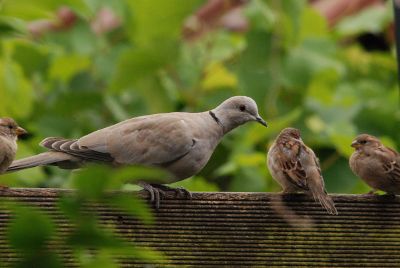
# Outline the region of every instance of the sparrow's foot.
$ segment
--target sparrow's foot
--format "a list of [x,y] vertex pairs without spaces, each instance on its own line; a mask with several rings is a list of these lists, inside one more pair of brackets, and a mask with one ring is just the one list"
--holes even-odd
[[290,196],[291,195],[295,195],[304,194],[304,192],[298,190],[290,189],[287,189],[283,190],[279,193],[284,196],[286,195]]
[[9,187],[5,185],[0,185],[0,191],[4,191],[9,190]]
[[159,187],[157,187],[161,185],[147,183],[145,182],[139,182],[138,185],[142,187],[144,191],[147,191],[150,195],[150,203],[154,204],[156,210],[158,210],[160,206],[160,201],[165,195],[165,191]]
[[392,193],[387,193],[383,196],[385,196],[389,199],[395,199],[396,198],[396,194]]
[[362,195],[369,197],[368,196],[370,197],[373,196],[377,196],[378,195],[377,190],[373,189],[374,190],[371,190],[368,192]]

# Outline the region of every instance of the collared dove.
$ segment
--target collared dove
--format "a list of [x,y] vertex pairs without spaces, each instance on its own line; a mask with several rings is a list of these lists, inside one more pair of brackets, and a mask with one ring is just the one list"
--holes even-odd
[[[266,122],[259,116],[257,106],[254,100],[245,96],[235,96],[226,100],[213,110],[197,113],[175,112],[142,116],[126,120],[111,126],[98,130],[78,139],[46,138],[40,144],[51,151],[15,161],[10,165],[9,172],[42,165],[56,165],[62,168],[78,168],[87,162],[103,162],[116,166],[137,164],[164,168],[174,176],[167,183],[179,181],[197,174],[206,164],[223,136],[233,129],[249,121],[255,121],[266,126]],[[190,197],[190,193],[183,189],[173,189],[155,182],[143,182],[137,183],[150,193],[152,203],[153,201],[158,209],[160,196],[164,190],[177,190],[177,193],[184,193]]]
[[374,136],[366,134],[360,134],[350,145],[356,149],[349,159],[349,164],[352,171],[374,189],[369,193],[373,194],[375,191],[380,190],[384,191],[391,195],[400,194],[400,154],[394,150],[385,146]]
[[13,119],[9,118],[0,118],[0,174],[4,173],[10,165],[14,159],[17,149],[17,140],[18,136],[22,135],[27,133],[23,128],[19,127]]
[[325,208],[329,214],[338,215],[333,201],[330,196],[326,193],[323,179],[320,168],[319,162],[313,151],[303,143],[299,130],[294,128],[285,128],[279,135],[269,150],[267,164],[272,176],[282,187],[284,193],[303,192],[309,194]]

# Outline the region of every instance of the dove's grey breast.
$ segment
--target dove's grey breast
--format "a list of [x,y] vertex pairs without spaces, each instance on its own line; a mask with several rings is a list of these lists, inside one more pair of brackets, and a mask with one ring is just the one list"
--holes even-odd
[[192,139],[192,147],[188,152],[188,153],[181,158],[165,166],[169,171],[175,175],[175,181],[181,180],[196,174],[206,165],[212,154],[223,136],[223,131],[221,126],[210,116],[208,112],[203,113],[191,114],[192,116],[184,118],[184,124],[186,124],[190,130]]

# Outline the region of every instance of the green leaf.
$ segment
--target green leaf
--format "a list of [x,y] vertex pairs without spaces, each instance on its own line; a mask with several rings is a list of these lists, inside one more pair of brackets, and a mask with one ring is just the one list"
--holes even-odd
[[349,122],[343,121],[339,121],[332,122],[328,125],[326,130],[331,141],[336,148],[339,153],[348,159],[354,150],[350,145],[354,139],[357,133],[355,128],[353,124]]
[[59,4],[56,2],[50,0],[46,0],[38,1],[34,3],[30,1],[26,0],[22,0],[18,1],[5,1],[2,4],[2,14],[7,15],[18,17],[25,20],[30,20],[47,18],[51,18],[55,15],[51,12],[54,11]]
[[159,42],[159,48],[163,47],[164,40],[175,40],[179,37],[184,21],[201,1],[195,0],[188,0],[184,1],[176,0],[171,0],[167,1],[161,0],[155,0],[151,1],[143,0],[127,1],[134,15],[133,18],[133,23],[130,28],[130,32],[132,39],[142,46],[142,44],[146,46],[155,42]]
[[303,11],[299,25],[301,25],[299,32],[299,43],[300,43],[307,39],[312,38],[312,39],[324,37],[328,37],[328,32],[329,32],[327,23],[325,18],[315,9],[310,7],[305,7]]
[[39,73],[43,73],[47,70],[49,63],[48,57],[49,51],[48,53],[48,48],[38,45],[34,43],[23,40],[15,40],[14,44],[13,53],[13,58],[23,69],[25,76],[30,77],[35,74],[41,72]]
[[153,45],[123,53],[120,57],[115,75],[111,87],[116,91],[125,89],[127,87],[133,85],[138,81],[144,78],[151,76],[176,57],[177,53],[177,43],[171,42],[163,45],[162,47]]
[[230,88],[229,87],[233,88],[236,87],[238,82],[236,76],[230,72],[220,63],[215,62],[217,63],[212,63],[208,66],[206,68],[205,73],[206,73],[204,78],[202,82],[202,86],[205,90],[209,90],[211,91],[219,88],[226,87]]
[[233,179],[230,186],[231,191],[244,192],[256,192],[265,191],[267,185],[265,172],[266,172],[265,168],[262,173],[260,170],[253,167],[243,167],[238,169],[234,175],[233,174]]
[[9,59],[2,61],[0,58],[0,98],[1,102],[0,109],[0,115],[6,115],[10,117],[19,118],[27,117],[31,112],[32,107],[33,103],[33,91],[29,82],[25,78],[22,70],[20,66],[14,62]]
[[357,14],[345,18],[340,21],[335,28],[339,35],[343,36],[354,35],[359,34],[365,32],[376,33],[381,32],[391,19],[392,13],[393,8],[391,3],[387,3],[390,7],[390,8],[383,6],[377,5],[373,5],[366,8]]
[[52,63],[49,72],[50,79],[59,80],[66,82],[72,78],[76,74],[89,68],[91,62],[89,58],[85,56],[78,55],[74,55],[68,54],[70,55],[63,55],[55,58]]
[[122,194],[121,192],[121,194],[113,196],[110,197],[109,203],[115,207],[121,209],[125,212],[129,213],[131,215],[136,217],[141,220],[146,224],[150,224],[154,223],[154,218],[146,203],[142,200],[134,196],[134,193]]
[[27,253],[32,252],[37,252],[43,250],[47,246],[48,241],[53,233],[54,229],[53,225],[49,218],[44,214],[35,209],[31,208],[26,208],[17,206],[13,206],[13,212],[16,214],[14,219],[12,221],[8,231],[8,237],[11,245],[16,249]]
[[87,198],[92,199],[96,199],[101,197],[110,184],[111,176],[111,172],[109,167],[103,166],[91,166],[81,170],[74,172],[72,180],[73,180],[73,184],[78,190],[80,195]]

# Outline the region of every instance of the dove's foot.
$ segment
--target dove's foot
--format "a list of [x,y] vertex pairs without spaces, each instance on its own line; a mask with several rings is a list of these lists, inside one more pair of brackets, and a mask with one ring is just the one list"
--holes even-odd
[[[192,197],[192,193],[184,188],[182,187],[173,188],[168,186],[159,184],[160,185],[156,185],[158,188],[163,190],[164,191],[171,191],[175,193],[177,197],[184,197],[188,199],[191,199]],[[152,184],[153,186],[155,185],[153,184]]]
[[145,191],[149,192],[150,196],[150,202],[154,204],[157,211],[159,209],[160,205],[160,200],[164,197],[166,193],[164,192],[170,191],[174,192],[177,196],[181,196],[190,199],[192,198],[192,193],[182,187],[174,188],[164,185],[160,184],[156,184],[143,182],[139,182],[138,185],[142,187]]
[[158,210],[160,206],[160,201],[165,195],[165,191],[159,187],[157,187],[161,185],[147,183],[145,182],[139,182],[138,185],[140,186],[146,191],[150,194],[150,202],[155,205],[156,210]]

